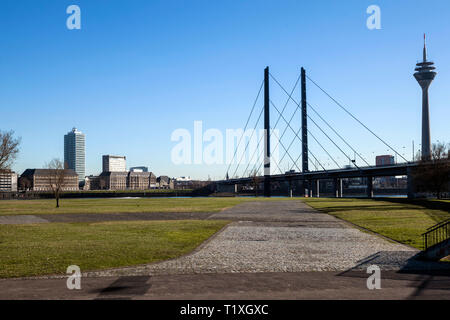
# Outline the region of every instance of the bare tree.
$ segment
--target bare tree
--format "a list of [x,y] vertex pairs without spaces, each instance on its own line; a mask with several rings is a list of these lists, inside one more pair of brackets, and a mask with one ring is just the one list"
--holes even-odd
[[250,173],[251,181],[252,179],[253,188],[255,192],[255,197],[259,196],[258,195],[258,191],[260,180],[259,175],[257,170],[255,169]]
[[59,203],[60,195],[62,191],[65,182],[66,176],[66,165],[60,160],[55,158],[51,161],[46,166],[49,172],[49,184],[54,194],[56,201],[56,208],[59,208]]
[[417,191],[426,192],[433,192],[439,200],[442,196],[442,193],[448,191],[450,176],[450,158],[449,151],[450,145],[443,143],[437,143],[432,145],[431,155],[431,159],[421,159],[418,166],[413,175],[415,183],[417,187]]
[[27,177],[22,176],[19,180],[19,186],[21,190],[26,190],[24,191],[30,190],[30,189],[32,185],[31,180]]
[[19,150],[20,138],[13,138],[14,133],[13,131],[5,132],[0,131],[0,169],[9,169],[13,162],[16,158],[18,154]]

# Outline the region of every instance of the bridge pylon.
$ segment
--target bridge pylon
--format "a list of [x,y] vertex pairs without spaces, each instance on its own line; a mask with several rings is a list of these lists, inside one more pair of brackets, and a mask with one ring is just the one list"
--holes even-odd
[[[308,164],[308,140],[307,117],[307,111],[306,88],[306,71],[302,66],[301,71],[301,107],[302,129],[302,172],[305,173],[309,171]],[[310,181],[304,180],[304,195],[309,196],[311,188],[311,184]]]
[[269,74],[269,67],[266,67],[264,71],[264,197],[271,197],[270,169],[270,107]]
[[306,88],[306,71],[302,66],[301,71],[301,101],[302,133],[302,170],[304,173],[308,172],[308,146],[307,111]]

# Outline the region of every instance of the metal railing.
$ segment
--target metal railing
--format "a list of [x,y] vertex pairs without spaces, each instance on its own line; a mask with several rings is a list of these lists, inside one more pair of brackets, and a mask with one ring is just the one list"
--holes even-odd
[[423,235],[422,233],[423,240],[424,250],[426,250],[431,247],[450,238],[450,219],[447,219],[427,229],[427,230]]

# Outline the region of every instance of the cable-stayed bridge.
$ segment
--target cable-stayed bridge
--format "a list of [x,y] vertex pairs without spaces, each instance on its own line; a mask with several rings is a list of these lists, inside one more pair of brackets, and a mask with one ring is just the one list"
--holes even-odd
[[[264,196],[270,197],[274,190],[284,185],[288,196],[294,190],[297,195],[320,196],[320,182],[324,180],[332,181],[333,193],[340,198],[343,194],[342,180],[350,178],[364,178],[366,182],[366,193],[368,197],[373,197],[373,181],[375,177],[408,176],[408,197],[413,195],[411,170],[418,163],[409,161],[389,143],[365,124],[360,119],[308,75],[303,67],[292,89],[288,90],[266,67],[264,71],[264,77],[246,122],[242,136],[238,140],[232,160],[229,164],[223,180],[216,182],[217,191],[235,192],[241,184],[262,189]],[[398,162],[394,164],[378,166],[370,165],[351,140],[346,138],[320,111],[307,100],[307,83],[317,89],[339,109],[345,113],[353,125],[360,126],[391,152],[395,154]],[[272,85],[286,98],[281,108],[271,99]],[[311,148],[311,142],[329,157],[326,165]],[[257,118],[250,135],[246,135],[253,118]],[[281,157],[274,159],[273,150],[281,151]],[[282,170],[283,159],[288,161],[288,170]],[[309,128],[311,123],[322,139]],[[299,90],[301,98],[298,102],[294,97]],[[276,120],[271,127],[271,114],[275,115]],[[263,134],[257,137],[257,129],[262,129]],[[349,165],[342,165],[342,159],[348,160]],[[258,108],[258,103],[262,99],[262,107]],[[298,130],[293,127],[300,122]],[[288,108],[288,105],[294,106],[294,110]],[[257,142],[256,146],[252,145],[251,141]]]

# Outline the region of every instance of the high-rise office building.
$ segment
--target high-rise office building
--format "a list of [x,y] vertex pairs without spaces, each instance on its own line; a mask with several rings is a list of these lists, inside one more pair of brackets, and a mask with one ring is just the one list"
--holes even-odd
[[67,166],[67,169],[72,169],[77,173],[78,177],[78,181],[83,181],[85,178],[85,135],[81,132],[74,128],[70,132],[64,136],[64,162]]
[[123,156],[103,155],[103,172],[126,172],[126,158],[127,157]]

